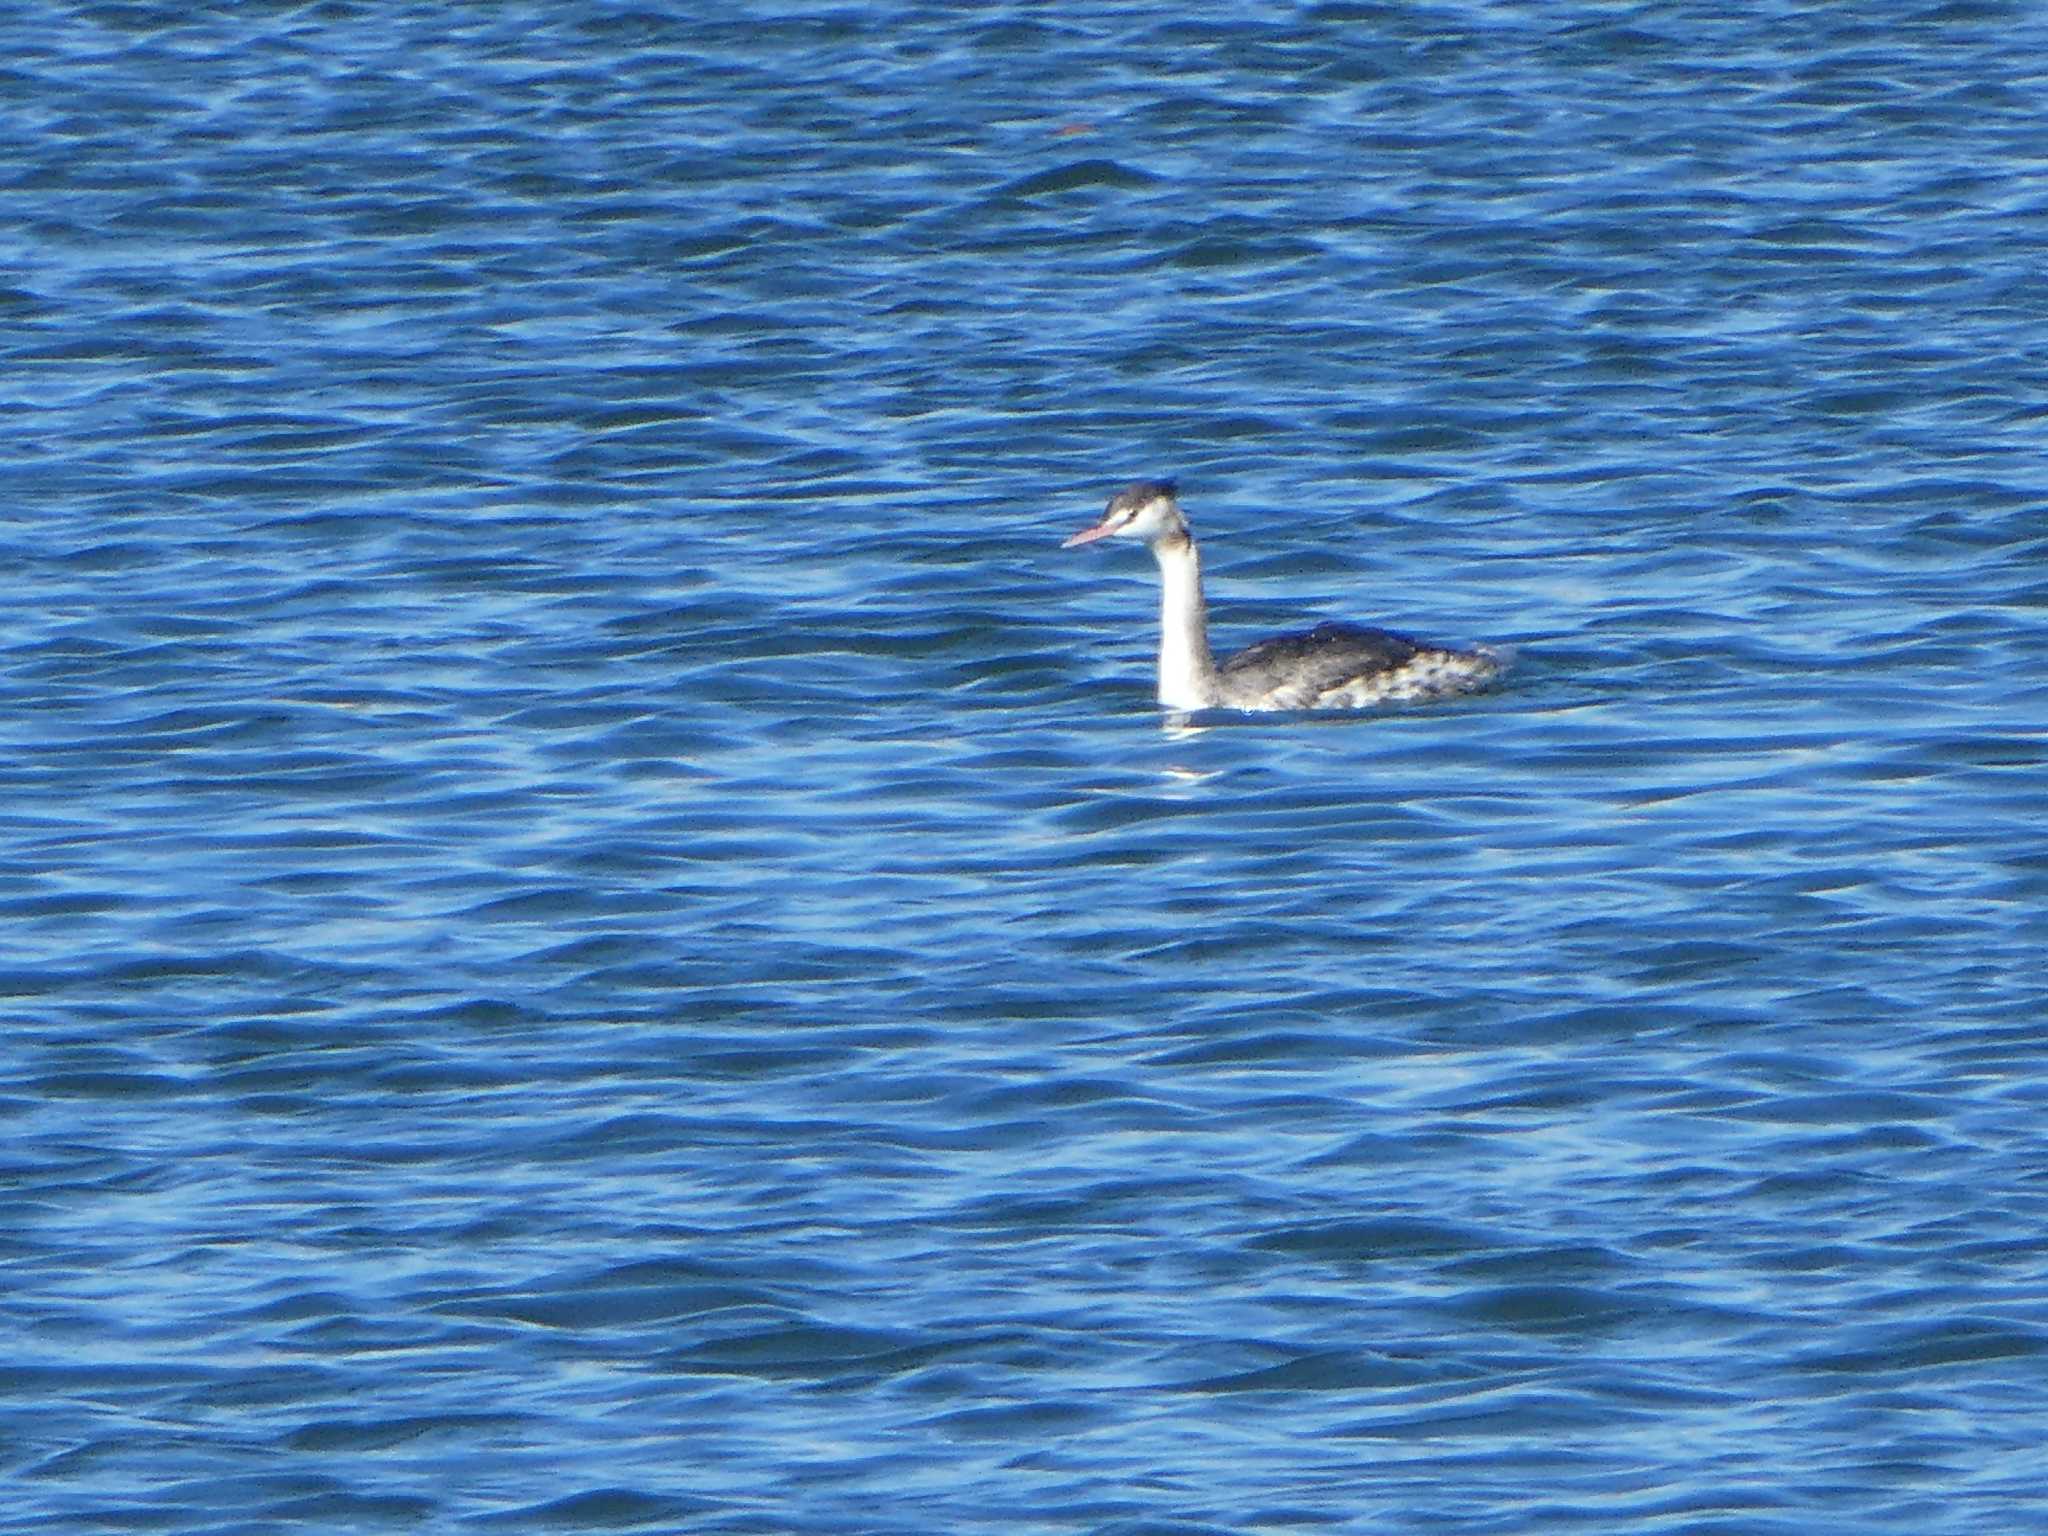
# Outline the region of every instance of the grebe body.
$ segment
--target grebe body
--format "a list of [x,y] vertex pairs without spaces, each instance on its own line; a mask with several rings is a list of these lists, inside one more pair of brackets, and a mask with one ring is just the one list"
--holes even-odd
[[1475,691],[1493,683],[1505,668],[1501,655],[1484,647],[1462,650],[1432,644],[1394,631],[1334,622],[1265,639],[1217,664],[1209,646],[1199,556],[1173,481],[1142,481],[1112,496],[1100,521],[1065,541],[1068,548],[1109,538],[1141,539],[1150,546],[1162,577],[1158,699],[1164,707],[1182,710],[1229,708],[1252,711],[1354,709],[1390,702],[1427,700]]

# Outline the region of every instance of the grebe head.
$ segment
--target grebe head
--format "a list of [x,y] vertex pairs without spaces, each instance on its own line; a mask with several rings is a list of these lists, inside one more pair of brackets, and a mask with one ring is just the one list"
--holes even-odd
[[1188,523],[1177,502],[1175,481],[1138,481],[1112,496],[1099,523],[1068,538],[1061,547],[1069,548],[1111,537],[1141,539],[1155,546],[1188,539]]

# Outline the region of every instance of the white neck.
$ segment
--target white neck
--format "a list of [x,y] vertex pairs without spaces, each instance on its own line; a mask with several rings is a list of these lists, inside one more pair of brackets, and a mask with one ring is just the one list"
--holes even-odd
[[1159,703],[1173,709],[1200,709],[1220,701],[1220,687],[1207,635],[1206,610],[1201,588],[1199,558],[1192,540],[1184,535],[1176,540],[1156,542],[1152,547],[1161,572],[1161,636],[1159,662]]

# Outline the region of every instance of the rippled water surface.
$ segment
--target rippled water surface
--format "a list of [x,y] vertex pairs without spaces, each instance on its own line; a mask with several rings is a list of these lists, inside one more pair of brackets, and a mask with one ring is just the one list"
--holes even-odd
[[[1991,3],[1077,6],[63,4],[0,19],[0,388],[0,1008],[0,1531],[312,1531],[2008,1533],[2048,1528],[2048,851],[2048,25],[2037,7]],[[1224,645],[1324,614],[1517,647],[1510,686],[1483,698],[1341,717],[1162,717],[1151,700],[1153,574],[1138,550],[1057,550],[1127,479],[1180,475]]]

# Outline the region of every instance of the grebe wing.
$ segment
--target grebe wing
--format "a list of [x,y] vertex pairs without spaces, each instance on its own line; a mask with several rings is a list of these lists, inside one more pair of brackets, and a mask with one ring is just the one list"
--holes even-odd
[[1262,640],[1222,662],[1218,671],[1227,691],[1268,695],[1283,692],[1304,706],[1346,684],[1380,673],[1395,671],[1416,658],[1425,648],[1413,638],[1393,631],[1339,622],[1323,622],[1306,631],[1286,633]]

